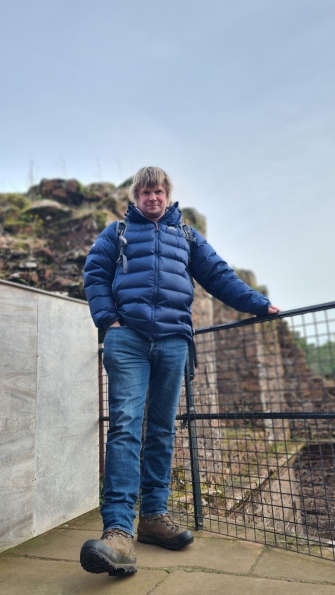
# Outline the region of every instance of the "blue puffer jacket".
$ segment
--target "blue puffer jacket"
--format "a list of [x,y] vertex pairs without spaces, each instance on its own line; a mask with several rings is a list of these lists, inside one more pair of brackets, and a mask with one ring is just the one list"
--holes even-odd
[[[181,221],[181,215],[176,202],[156,224],[145,218],[135,206],[130,206],[126,215],[127,225],[125,236],[127,243],[124,250],[128,263],[128,273],[123,272],[122,264],[116,264],[118,256],[118,240],[115,222],[108,226],[99,236],[92,247],[87,258],[84,273],[84,285],[94,323],[98,328],[106,329],[119,318],[123,323],[149,338],[155,339],[174,334],[184,335],[190,341],[192,337],[191,318],[191,305],[194,297],[192,284],[187,270],[190,248],[183,232],[178,226]],[[205,290],[228,305],[240,311],[262,316],[266,315],[270,303],[267,298],[243,283],[200,234],[191,227],[195,240],[192,244],[190,266],[191,274]]]

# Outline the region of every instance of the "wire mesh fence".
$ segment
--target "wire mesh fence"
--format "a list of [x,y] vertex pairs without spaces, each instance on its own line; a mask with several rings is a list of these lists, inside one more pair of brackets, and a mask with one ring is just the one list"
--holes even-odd
[[[175,517],[188,526],[335,560],[335,302],[283,313],[260,320],[255,318],[198,330],[195,336],[198,364],[195,375],[191,359],[187,363],[176,423],[176,432],[171,485],[170,508]],[[101,366],[101,442],[105,441],[108,424],[107,380]],[[103,465],[103,445],[100,458]]]

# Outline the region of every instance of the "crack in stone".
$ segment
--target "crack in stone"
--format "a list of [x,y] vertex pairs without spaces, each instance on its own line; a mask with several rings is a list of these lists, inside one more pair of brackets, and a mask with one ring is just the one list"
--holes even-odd
[[[147,592],[147,595],[149,595],[154,592],[154,590],[162,584],[167,578],[171,573],[167,571],[166,572],[166,576],[164,576],[161,580],[156,583],[154,587]],[[161,570],[160,568],[159,570]]]
[[60,562],[60,561],[65,562],[69,562],[77,564],[81,564],[79,560],[66,559],[54,558],[47,557],[37,556],[22,554],[8,554],[2,557],[5,558],[14,558],[21,559],[19,558],[27,559],[31,559],[47,561]]
[[[261,553],[252,567],[247,573],[243,573],[223,571],[201,567],[186,567],[182,566],[166,567],[150,567],[137,565],[138,570],[157,571],[164,571],[168,575],[160,581],[146,595],[150,595],[156,587],[166,580],[167,576],[177,570],[179,570],[190,573],[196,573],[212,574],[243,577],[254,579],[261,579],[272,580],[302,584],[313,584],[318,585],[333,586],[335,582],[323,581],[307,580],[255,574],[250,575],[250,573],[264,552]],[[18,558],[57,562],[65,562],[69,563],[80,564],[79,560],[64,559],[56,558],[50,558],[46,557],[21,554],[7,554],[2,557],[4,558]]]
[[250,575],[251,575],[254,569],[265,552],[266,550],[267,549],[263,548],[259,555],[257,557],[255,561],[251,567],[247,574]]
[[138,569],[145,570],[163,570],[169,573],[173,573],[177,570],[192,573],[200,572],[206,574],[212,574],[243,577],[248,578],[266,579],[269,580],[275,580],[283,582],[288,582],[305,584],[328,585],[333,586],[335,582],[306,580],[290,578],[268,576],[266,575],[250,575],[247,573],[240,573],[236,572],[222,571],[214,569],[210,569],[201,567],[186,567],[180,566],[165,568],[167,567],[150,567],[138,566]]

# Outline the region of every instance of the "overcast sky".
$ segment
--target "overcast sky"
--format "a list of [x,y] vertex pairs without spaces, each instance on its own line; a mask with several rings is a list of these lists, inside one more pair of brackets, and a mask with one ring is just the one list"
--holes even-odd
[[259,283],[268,285],[272,301],[284,310],[335,300],[334,249],[335,191],[334,143],[335,137],[335,0],[0,0],[0,191],[25,191],[32,179],[36,184],[42,177],[74,177],[85,183],[96,181],[121,182],[145,165],[158,165],[167,171],[174,182],[174,198],[183,206],[193,206],[207,217],[208,239],[231,266],[254,270]]

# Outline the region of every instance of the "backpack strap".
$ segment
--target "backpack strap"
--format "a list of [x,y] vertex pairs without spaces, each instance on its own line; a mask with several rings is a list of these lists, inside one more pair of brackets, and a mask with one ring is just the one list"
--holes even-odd
[[[192,244],[196,242],[196,238],[195,238],[191,229],[188,225],[183,222],[178,225],[183,232],[186,239],[189,245],[189,258],[187,267],[187,271],[189,275],[193,287],[195,287],[194,279],[191,273],[190,266],[192,255]],[[192,340],[189,346],[189,353],[190,375],[190,379],[192,380],[195,374],[194,369],[198,367],[196,348],[194,337],[194,330],[192,324]]]
[[185,237],[189,244],[196,241],[195,237],[194,237],[190,226],[183,222],[182,221],[179,225],[179,226],[182,230],[185,236]]
[[192,276],[190,268],[191,258],[192,247],[192,243],[196,242],[196,240],[189,225],[185,224],[187,223],[181,222],[178,226],[182,231],[189,245],[189,256],[187,268],[187,271],[189,275],[193,287],[195,287],[193,276]]
[[124,249],[127,244],[127,241],[124,235],[126,231],[128,223],[125,219],[117,221],[116,232],[118,239],[118,253],[117,264],[122,264],[123,268],[123,274],[127,273],[127,258],[124,253]]

